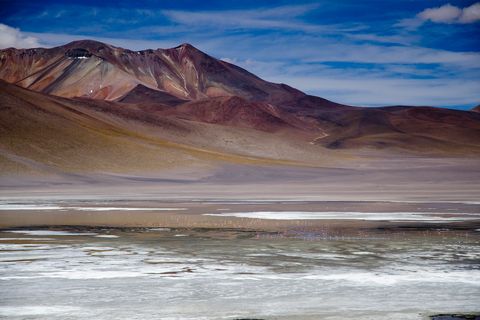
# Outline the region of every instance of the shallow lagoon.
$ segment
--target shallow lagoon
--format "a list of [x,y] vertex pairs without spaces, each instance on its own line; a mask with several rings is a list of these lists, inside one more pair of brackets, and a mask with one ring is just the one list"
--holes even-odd
[[11,319],[233,319],[243,318],[276,319],[421,319],[428,314],[477,311],[480,297],[480,233],[475,231],[455,231],[449,230],[411,231],[372,230],[353,235],[327,236],[310,231],[272,232],[206,229],[132,228],[72,228],[3,230],[0,234],[0,317]]

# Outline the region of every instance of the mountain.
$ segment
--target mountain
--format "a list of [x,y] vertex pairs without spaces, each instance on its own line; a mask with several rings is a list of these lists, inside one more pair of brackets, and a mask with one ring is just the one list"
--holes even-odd
[[1,51],[1,59],[0,78],[32,90],[65,97],[76,97],[80,96],[98,99],[113,100],[119,99],[140,84],[148,88],[164,91],[178,98],[192,100],[220,96],[239,96],[249,100],[273,102],[290,100],[305,94],[285,85],[266,82],[245,70],[227,62],[216,59],[185,43],[175,48],[137,51],[133,51],[90,40],[71,42],[67,45],[49,49],[38,48],[17,50],[12,48]]
[[476,112],[480,112],[480,105],[477,106],[471,109],[471,111]]
[[480,141],[480,114],[462,111],[429,107],[417,107],[395,106],[397,107],[367,108],[359,110],[336,112],[333,119],[340,125],[330,130],[330,136],[322,140],[323,144],[332,148],[356,148],[364,146],[370,146],[382,149],[397,148],[419,153],[433,153],[440,154],[477,152]]
[[169,49],[133,51],[90,40],[84,40],[49,49],[5,49],[0,51],[0,121],[0,159],[5,171],[27,167],[38,171],[45,166],[65,171],[132,170],[155,170],[184,163],[213,166],[220,162],[279,163],[315,166],[337,163],[367,154],[381,157],[399,154],[446,156],[478,155],[480,151],[480,113],[427,107],[396,106],[377,108],[365,108],[342,105],[322,98],[308,95],[287,85],[268,82],[237,66],[214,58],[187,44]]

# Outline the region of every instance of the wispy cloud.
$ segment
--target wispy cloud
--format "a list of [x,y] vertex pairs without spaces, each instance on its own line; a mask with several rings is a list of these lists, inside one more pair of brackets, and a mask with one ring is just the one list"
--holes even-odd
[[10,47],[21,48],[26,48],[37,47],[41,45],[36,37],[26,35],[17,28],[13,28],[7,25],[0,23],[0,48],[6,48]]
[[475,68],[480,68],[480,53],[474,52],[457,52],[413,46],[408,47],[400,46],[391,46],[387,47],[364,44],[360,45],[342,44],[337,46],[333,45],[329,45],[323,49],[328,51],[328,53],[319,52],[312,57],[309,61],[333,61],[356,62],[376,63],[380,64],[387,63],[420,64],[450,64],[458,67]]
[[308,35],[300,37],[293,35],[286,35],[280,38],[263,35],[251,37],[247,35],[230,35],[217,40],[205,40],[224,57],[239,56],[234,54],[240,52],[255,60],[283,60],[291,63],[300,62],[308,63],[317,62],[343,62],[385,64],[444,64],[454,68],[480,68],[480,52],[467,52],[428,48],[414,45],[387,45],[360,42],[360,43],[353,42],[348,38],[336,38]]
[[333,95],[340,95],[337,101],[347,104],[369,106],[381,106],[397,104],[409,105],[449,106],[451,107],[472,104],[472,101],[477,101],[478,96],[475,92],[478,88],[478,83],[466,83],[460,80],[451,80],[445,81],[437,79],[413,79],[366,77],[361,78],[340,76],[335,78],[329,77],[318,76],[312,77],[287,78],[288,82],[294,84],[313,94],[325,97],[329,97]]
[[[249,70],[253,70],[264,78],[270,81],[285,83],[309,93],[346,104],[368,106],[381,106],[397,104],[408,105],[418,105],[447,106],[451,107],[469,105],[478,100],[478,87],[480,82],[475,78],[476,72],[472,72],[468,75],[463,72],[452,71],[450,68],[441,66],[424,68],[418,65],[392,64],[379,64],[375,66],[361,64],[347,67],[341,64],[317,63],[294,64],[277,61],[259,61],[250,59],[246,60],[224,58],[224,60],[237,64]],[[470,80],[466,80],[469,76]]]
[[[193,26],[196,28],[212,26],[216,28],[229,29],[268,29],[297,30],[309,32],[332,31],[339,31],[339,25],[322,25],[307,23],[300,18],[310,13],[318,8],[319,4],[308,4],[304,5],[283,6],[271,8],[262,8],[242,10],[204,11],[168,10],[162,11],[164,15],[174,22],[179,24]],[[357,28],[354,26],[344,26],[341,30],[351,30]]]

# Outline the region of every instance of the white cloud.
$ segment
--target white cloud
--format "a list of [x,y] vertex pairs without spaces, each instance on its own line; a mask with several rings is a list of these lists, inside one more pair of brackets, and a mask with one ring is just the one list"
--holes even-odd
[[25,48],[40,47],[40,44],[37,38],[30,36],[26,35],[17,28],[13,28],[7,25],[0,23],[0,48],[6,48],[10,47],[21,48]]
[[429,20],[433,22],[442,23],[455,23],[459,19],[462,14],[462,10],[455,6],[449,5],[451,4],[447,4],[440,7],[433,8],[429,8],[424,10],[418,14],[418,17],[423,20]]
[[480,20],[480,2],[472,5],[468,7],[463,9],[462,15],[459,20],[462,23],[472,23],[476,22]]
[[474,23],[480,20],[480,1],[468,7],[462,8],[457,7],[450,4],[446,4],[440,7],[430,8],[424,10],[416,16],[422,21],[431,21],[437,23],[447,23],[445,24],[464,23],[462,24]]

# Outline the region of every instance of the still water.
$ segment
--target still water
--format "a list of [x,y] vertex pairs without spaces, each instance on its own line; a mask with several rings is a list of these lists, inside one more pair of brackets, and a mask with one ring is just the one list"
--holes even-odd
[[325,237],[311,232],[290,234],[212,230],[191,230],[158,228],[140,229],[56,229],[0,230],[0,318],[11,319],[303,319],[423,319],[429,314],[453,312],[472,312],[480,310],[480,231],[456,232],[447,230],[398,232],[378,231],[365,232],[362,236],[347,236]]

